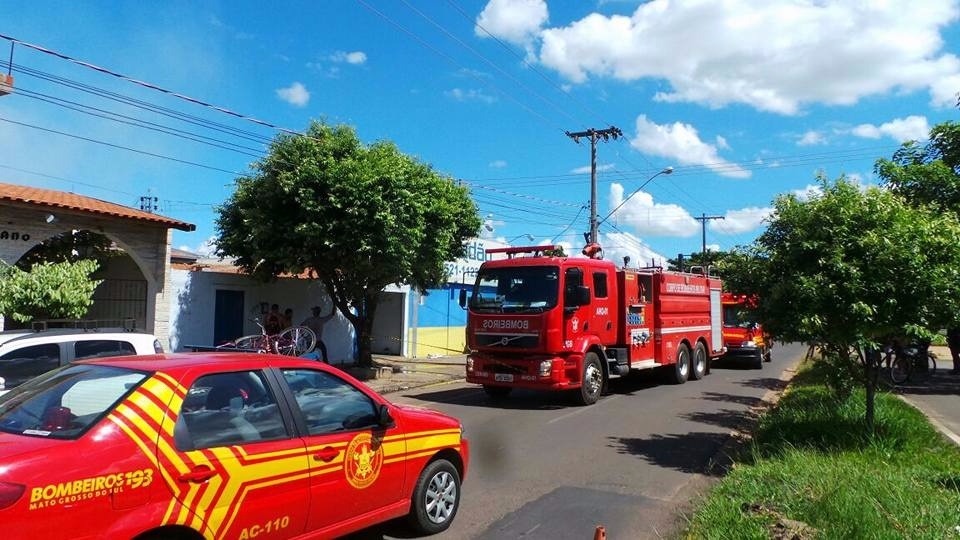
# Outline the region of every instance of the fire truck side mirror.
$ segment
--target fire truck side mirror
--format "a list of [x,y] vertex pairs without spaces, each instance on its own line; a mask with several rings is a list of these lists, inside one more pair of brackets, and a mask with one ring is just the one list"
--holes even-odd
[[466,308],[467,302],[467,291],[465,288],[461,288],[459,294],[459,304],[461,308]]

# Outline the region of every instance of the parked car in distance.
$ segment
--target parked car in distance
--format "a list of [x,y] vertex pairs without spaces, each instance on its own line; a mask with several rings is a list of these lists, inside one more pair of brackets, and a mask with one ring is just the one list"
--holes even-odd
[[42,331],[20,330],[0,332],[0,392],[13,388],[52,369],[83,359],[110,356],[158,354],[164,352],[161,343],[153,334],[117,329],[51,329]]
[[200,540],[206,538],[332,538],[405,515],[419,532],[430,534],[448,529],[458,510],[470,449],[459,420],[440,413],[392,404],[352,377],[329,365],[296,357],[231,352],[166,354],[82,360],[48,372],[0,396],[0,522],[13,524],[18,538],[118,538]]

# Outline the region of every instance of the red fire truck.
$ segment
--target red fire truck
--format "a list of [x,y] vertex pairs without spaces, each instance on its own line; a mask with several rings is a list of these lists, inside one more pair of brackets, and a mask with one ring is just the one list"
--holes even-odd
[[757,320],[754,311],[757,299],[753,296],[724,292],[722,296],[723,314],[723,342],[726,349],[723,359],[740,360],[747,360],[755,369],[762,369],[764,361],[771,361],[771,339],[765,333],[762,326]]
[[[479,384],[492,396],[505,396],[514,388],[575,391],[581,403],[588,405],[597,401],[608,380],[640,369],[663,368],[674,383],[680,384],[690,379],[700,379],[707,373],[709,361],[722,355],[721,281],[704,273],[667,271],[661,268],[619,268],[611,261],[590,257],[554,256],[557,246],[535,246],[486,250],[507,257],[482,263],[470,298],[463,289],[459,302],[468,309],[467,340],[470,351],[466,366],[466,381]],[[596,253],[586,248],[584,254]]]

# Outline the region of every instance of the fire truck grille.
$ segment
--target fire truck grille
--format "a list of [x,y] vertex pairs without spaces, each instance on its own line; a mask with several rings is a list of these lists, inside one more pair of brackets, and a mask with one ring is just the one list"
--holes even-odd
[[483,334],[475,336],[479,347],[494,347],[517,348],[536,348],[539,344],[539,336],[535,335],[497,334]]

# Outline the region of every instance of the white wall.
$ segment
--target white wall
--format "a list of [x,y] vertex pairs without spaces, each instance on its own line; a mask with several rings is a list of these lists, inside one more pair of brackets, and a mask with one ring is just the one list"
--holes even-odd
[[[310,315],[310,308],[317,304],[326,307],[331,305],[321,284],[312,281],[292,278],[282,278],[270,283],[259,283],[243,275],[173,269],[171,273],[172,289],[170,308],[170,350],[177,351],[185,350],[186,345],[213,346],[213,342],[216,290],[221,289],[244,291],[244,334],[255,334],[261,331],[249,318],[261,317],[259,303],[279,304],[281,312],[287,308],[292,308],[294,312],[293,322],[297,324]],[[339,312],[336,317],[327,323],[324,330],[324,340],[331,363],[351,362],[354,356],[354,332],[352,326]]]

